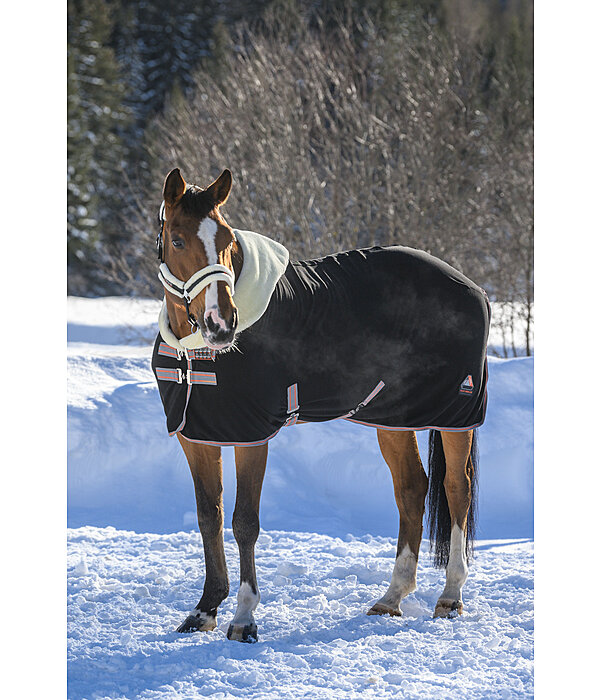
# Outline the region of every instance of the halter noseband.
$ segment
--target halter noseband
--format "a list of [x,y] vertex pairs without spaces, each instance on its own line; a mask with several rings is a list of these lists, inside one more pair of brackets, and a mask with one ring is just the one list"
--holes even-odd
[[198,323],[191,315],[189,305],[194,298],[206,287],[213,282],[222,281],[229,285],[233,296],[235,279],[233,271],[221,264],[212,264],[200,269],[184,282],[171,273],[165,261],[165,253],[163,239],[165,220],[165,204],[163,200],[159,212],[160,229],[156,241],[157,252],[158,258],[161,262],[158,273],[158,278],[166,290],[184,300],[189,322],[193,329],[198,330]]
[[192,275],[187,281],[183,281],[172,274],[165,262],[159,266],[158,277],[165,289],[188,302],[189,303],[207,286],[214,281],[223,281],[228,284],[233,295],[234,289],[234,279],[232,271],[224,265],[218,264],[209,265],[201,269]]

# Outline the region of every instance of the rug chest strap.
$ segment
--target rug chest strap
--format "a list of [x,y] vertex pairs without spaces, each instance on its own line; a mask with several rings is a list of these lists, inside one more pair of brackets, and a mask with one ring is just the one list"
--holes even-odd
[[173,369],[156,367],[156,375],[158,380],[174,382],[180,384],[184,383],[184,379],[188,385],[199,384],[217,386],[216,374],[212,372],[193,371],[191,368],[184,372],[179,368]]

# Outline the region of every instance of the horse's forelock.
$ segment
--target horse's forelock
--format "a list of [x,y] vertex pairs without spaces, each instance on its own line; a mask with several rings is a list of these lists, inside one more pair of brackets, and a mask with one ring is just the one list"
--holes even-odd
[[207,217],[210,212],[214,209],[214,202],[208,193],[195,185],[189,185],[179,203],[182,213],[191,216],[197,217],[201,220]]

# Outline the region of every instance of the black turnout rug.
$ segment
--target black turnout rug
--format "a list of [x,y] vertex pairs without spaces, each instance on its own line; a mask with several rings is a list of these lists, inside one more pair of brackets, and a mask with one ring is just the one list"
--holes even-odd
[[182,354],[157,337],[152,362],[167,419],[169,434],[179,432],[190,440],[221,445],[265,443],[283,427],[299,421],[323,421],[342,418],[377,427],[416,430],[430,428],[459,431],[474,428],[484,421],[486,405],[486,347],[491,311],[484,291],[455,269],[424,252],[400,246],[391,246],[344,252],[314,260],[289,263],[284,275],[280,278],[264,315],[237,337],[235,347],[219,354],[203,348]]

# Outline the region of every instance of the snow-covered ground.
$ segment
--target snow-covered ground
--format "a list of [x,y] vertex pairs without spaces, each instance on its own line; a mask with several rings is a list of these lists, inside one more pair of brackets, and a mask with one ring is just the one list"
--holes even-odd
[[[85,527],[69,531],[69,698],[188,698],[207,695],[214,697],[287,698],[519,698],[532,696],[533,643],[533,544],[529,541],[479,541],[475,565],[465,590],[465,612],[459,620],[432,619],[433,608],[443,586],[442,573],[429,565],[423,548],[418,590],[404,601],[402,619],[366,616],[366,609],[386,591],[396,550],[391,538],[366,536],[358,538],[270,530],[262,533],[257,544],[257,568],[262,598],[258,611],[259,641],[255,646],[227,641],[226,629],[236,607],[234,594],[222,606],[216,631],[184,635],[173,632],[199,597],[203,573],[200,534],[184,532],[165,535],[141,534],[109,528]],[[238,578],[237,549],[231,530],[225,531],[225,546],[232,582]]]
[[[389,472],[378,450],[375,430],[344,421],[287,427],[271,443],[261,509],[262,532],[257,545],[257,565],[262,598],[257,614],[260,641],[252,647],[227,641],[224,630],[233,613],[237,580],[237,547],[229,529],[225,539],[233,593],[223,604],[216,632],[181,636],[172,631],[198,599],[203,579],[203,559],[189,470],[176,439],[166,436],[163,412],[149,364],[158,306],[155,301],[68,299],[68,486],[69,698],[186,698],[195,696],[277,698],[298,697],[513,698],[533,695],[533,358],[490,359],[488,419],[479,432],[481,466],[477,555],[464,591],[465,613],[459,620],[432,620],[432,610],[443,585],[443,573],[432,568],[424,541],[416,592],[405,599],[403,618],[369,618],[363,613],[385,590],[393,566],[398,519]],[[235,490],[232,447],[224,450],[225,523],[230,524]],[[424,456],[427,434],[418,435]]]

